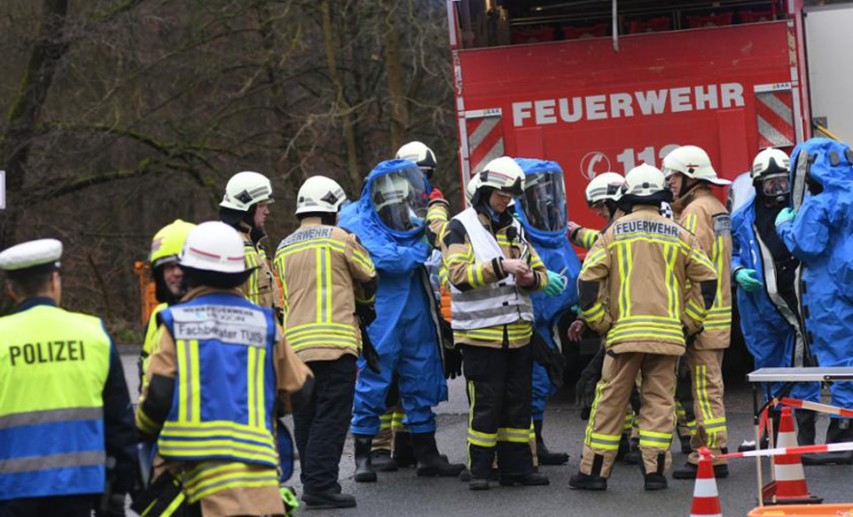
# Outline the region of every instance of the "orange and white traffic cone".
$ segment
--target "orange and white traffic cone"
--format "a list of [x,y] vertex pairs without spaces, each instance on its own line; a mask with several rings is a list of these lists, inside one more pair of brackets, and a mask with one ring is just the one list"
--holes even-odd
[[694,488],[694,493],[690,517],[722,517],[720,501],[715,479],[710,450],[702,446],[699,450],[700,458]]
[[[799,454],[785,454],[774,457],[774,474],[775,480],[767,484],[763,491],[766,504],[813,504],[822,502],[822,499],[809,493],[800,456]],[[776,448],[797,447],[797,443],[795,427],[791,409],[787,407],[782,407]]]

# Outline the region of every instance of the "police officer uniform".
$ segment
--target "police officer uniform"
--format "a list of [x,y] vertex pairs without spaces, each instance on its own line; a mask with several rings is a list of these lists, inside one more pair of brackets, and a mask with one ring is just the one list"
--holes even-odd
[[[119,355],[102,321],[97,317],[67,311],[59,307],[58,277],[52,274],[58,272],[62,246],[58,240],[42,239],[13,246],[0,254],[0,268],[6,271],[13,290],[23,296],[13,313],[0,319],[0,516],[36,516],[53,515],[61,508],[66,516],[89,516],[93,509],[107,505],[109,515],[124,515],[125,494],[133,487],[136,469],[136,441],[128,391]],[[39,275],[55,286],[43,295],[18,291],[18,286],[30,285]],[[105,490],[112,494],[104,499]]]

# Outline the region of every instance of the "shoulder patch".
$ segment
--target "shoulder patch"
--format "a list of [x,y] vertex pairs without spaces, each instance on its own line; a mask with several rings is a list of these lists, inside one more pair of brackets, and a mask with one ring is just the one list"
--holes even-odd
[[616,221],[613,225],[613,230],[618,239],[639,233],[654,234],[670,237],[678,237],[680,236],[678,227],[669,221],[660,221],[640,219],[635,219],[626,221],[622,220]]

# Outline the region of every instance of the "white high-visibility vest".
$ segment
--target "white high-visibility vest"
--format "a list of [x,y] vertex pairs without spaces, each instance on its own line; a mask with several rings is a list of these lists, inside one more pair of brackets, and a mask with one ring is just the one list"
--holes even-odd
[[[533,307],[529,296],[520,292],[516,285],[514,276],[510,275],[500,281],[478,288],[462,292],[451,284],[451,325],[453,329],[470,330],[510,324],[520,320],[533,322]],[[493,235],[483,227],[474,208],[468,208],[453,218],[462,223],[466,231],[474,252],[476,263],[492,261],[495,257],[506,258]],[[521,232],[519,223],[513,219],[513,225]]]

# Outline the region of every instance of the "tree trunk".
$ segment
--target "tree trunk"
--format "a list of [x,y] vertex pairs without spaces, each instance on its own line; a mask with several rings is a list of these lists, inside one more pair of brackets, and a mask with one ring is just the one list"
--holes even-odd
[[396,18],[397,0],[383,0],[383,4],[385,19],[385,24],[383,37],[387,83],[390,99],[390,134],[392,153],[396,151],[403,143],[404,133],[407,126],[407,114],[400,48],[400,37]]
[[0,225],[0,249],[4,249],[14,242],[17,223],[23,204],[19,202],[25,180],[26,168],[35,128],[40,120],[41,109],[45,102],[58,65],[68,47],[64,34],[64,30],[69,0],[43,0],[38,39],[32,49],[21,83],[18,96],[13,103],[7,118],[7,129],[0,142],[0,159],[7,176],[7,212]]
[[344,94],[344,87],[337,68],[337,49],[334,35],[329,0],[321,0],[320,9],[326,54],[326,60],[329,76],[335,90],[336,113],[340,118],[342,124],[346,150],[347,166],[352,191],[358,190],[361,184],[362,175],[359,166],[358,152],[354,122],[353,111]]

